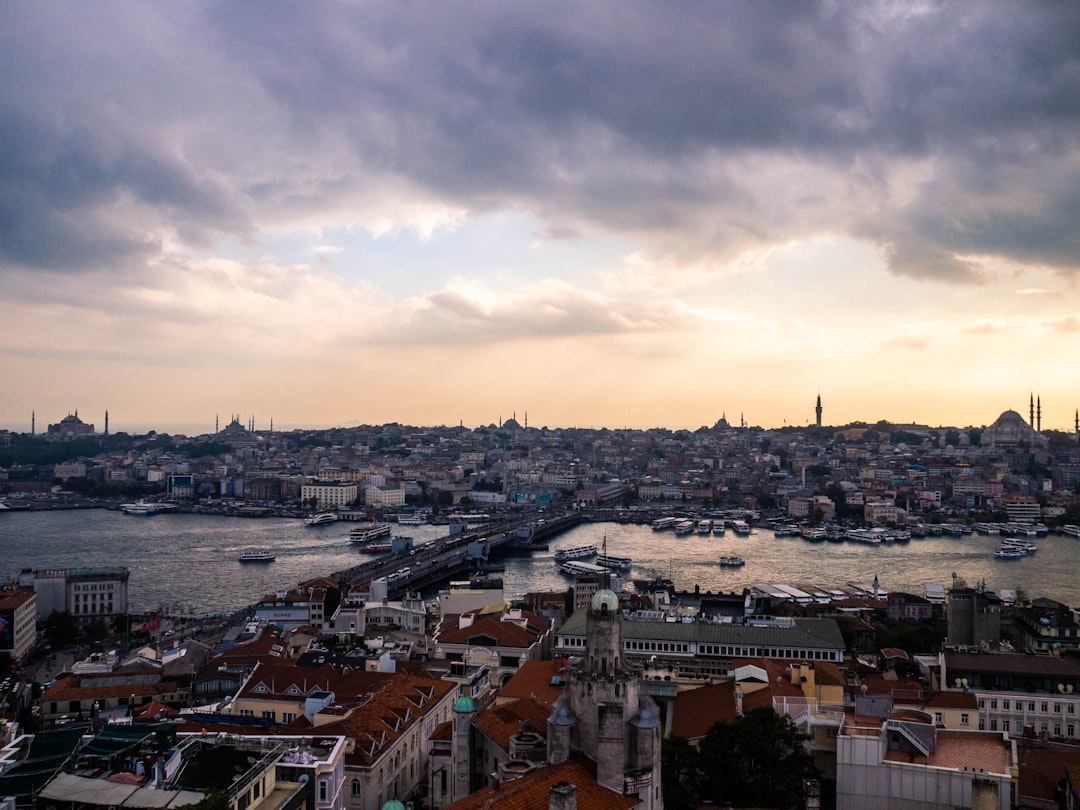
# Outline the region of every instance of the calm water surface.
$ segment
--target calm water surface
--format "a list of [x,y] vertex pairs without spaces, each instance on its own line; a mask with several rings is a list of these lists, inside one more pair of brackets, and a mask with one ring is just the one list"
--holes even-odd
[[[138,517],[102,510],[0,514],[0,575],[13,578],[21,568],[128,566],[132,572],[129,587],[133,611],[158,608],[201,614],[231,611],[252,603],[267,592],[290,586],[303,579],[343,570],[366,559],[347,544],[349,523],[310,528],[297,519],[248,519],[179,514]],[[755,529],[749,537],[738,537],[729,530],[723,537],[677,536],[670,532],[653,532],[649,526],[598,523],[583,524],[555,539],[548,550],[505,559],[505,587],[508,598],[533,590],[565,589],[570,580],[557,572],[552,554],[559,548],[602,543],[606,536],[609,553],[633,558],[634,566],[627,578],[671,577],[679,587],[729,591],[758,582],[828,585],[871,582],[876,574],[884,590],[920,590],[924,582],[949,583],[954,572],[971,584],[984,580],[990,589],[1023,589],[1030,597],[1046,596],[1080,606],[1080,581],[1073,563],[1080,551],[1080,540],[1054,535],[1039,540],[1039,552],[1019,560],[1002,562],[991,557],[999,538],[969,535],[962,539],[929,538],[899,545],[810,544],[799,538],[775,538],[769,530]],[[448,534],[446,526],[408,526],[395,530],[421,543]],[[278,555],[271,564],[239,564],[241,551],[267,547]],[[748,563],[741,569],[721,568],[716,561],[722,555],[741,555]]]

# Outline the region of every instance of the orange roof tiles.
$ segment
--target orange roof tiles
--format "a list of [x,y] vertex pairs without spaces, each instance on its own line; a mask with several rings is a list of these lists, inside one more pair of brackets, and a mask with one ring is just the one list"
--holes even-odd
[[498,789],[487,787],[445,807],[444,810],[539,810],[548,810],[549,794],[551,787],[560,782],[566,782],[577,787],[577,806],[583,810],[631,810],[641,803],[636,797],[622,795],[597,784],[595,766],[583,759],[575,758],[563,763],[536,770],[518,779],[502,783]]
[[550,709],[555,701],[563,692],[562,685],[552,685],[552,679],[565,672],[566,659],[557,659],[550,661],[529,661],[524,663],[499,691],[499,697],[522,698],[529,698]]
[[[716,722],[733,723],[736,718],[735,684],[732,680],[680,692],[675,698],[672,718],[671,731],[673,735],[691,740],[701,739]],[[768,694],[768,689],[763,689],[759,692]]]
[[523,722],[528,722],[532,731],[546,737],[548,710],[536,702],[528,699],[520,699],[491,708],[479,714],[473,721],[473,726],[504,751],[509,749],[509,738],[519,733]]
[[[980,770],[990,773],[999,774],[1006,773],[1011,765],[1011,753],[1009,743],[1002,739],[1002,735],[938,731],[935,750],[928,758],[916,753],[913,761],[935,767],[948,768],[958,770]],[[886,752],[885,760],[906,762],[911,761],[909,752],[896,750]]]

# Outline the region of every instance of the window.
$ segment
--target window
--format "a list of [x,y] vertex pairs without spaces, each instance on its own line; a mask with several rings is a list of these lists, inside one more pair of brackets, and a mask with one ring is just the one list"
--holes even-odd
[[998,721],[995,719],[991,719],[990,722],[990,730],[993,731],[997,731],[998,729]]
[[1062,712],[1062,704],[1059,702],[1055,702],[1054,707],[1054,713],[1061,714]]
[[[351,795],[355,797],[361,795],[361,781],[357,778],[353,778],[351,785]],[[445,780],[445,774],[444,777]]]
[[1005,733],[1010,731],[1010,721],[1008,720],[1003,720],[1002,723],[1002,729]]
[[318,781],[318,791],[319,801],[325,803],[328,799],[328,784],[327,780],[323,779]]
[[1049,705],[1048,701],[1040,701],[1040,713],[1049,713]]
[[1067,736],[1071,738],[1075,736],[1075,724],[1067,724]]
[[1002,702],[1002,708],[1007,711],[1010,710],[1010,700],[1008,699],[1003,699]]
[[969,725],[969,715],[966,713],[962,713],[960,720],[962,726],[966,726]]
[[998,707],[998,703],[997,699],[991,699],[990,702],[990,708],[996,710]]
[[934,716],[935,720],[935,724],[939,725],[943,725],[943,714],[940,712],[935,712]]

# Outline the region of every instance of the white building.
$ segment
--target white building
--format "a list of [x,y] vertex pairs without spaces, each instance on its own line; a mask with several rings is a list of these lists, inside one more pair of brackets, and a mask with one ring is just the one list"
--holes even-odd
[[8,653],[15,662],[21,660],[33,647],[36,637],[36,596],[33,591],[22,589],[0,591],[0,654]]
[[364,491],[367,505],[379,508],[401,506],[406,503],[406,492],[404,488],[396,486],[369,486]]
[[20,573],[19,584],[21,588],[32,588],[37,596],[36,604],[38,619],[46,619],[53,611],[70,612],[78,621],[88,621],[96,619],[110,620],[127,615],[128,609],[128,586],[129,572],[126,567],[82,569],[49,569],[25,570]]
[[330,482],[323,481],[301,486],[301,501],[306,504],[315,501],[315,507],[319,509],[344,508],[353,504],[357,499],[358,490],[356,483]]

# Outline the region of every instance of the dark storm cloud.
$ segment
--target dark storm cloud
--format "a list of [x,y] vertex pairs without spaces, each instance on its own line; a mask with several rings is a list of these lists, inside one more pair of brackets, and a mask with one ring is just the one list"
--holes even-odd
[[992,256],[1074,272],[1078,266],[1080,87],[1080,6],[1072,3],[903,3],[367,4],[17,5],[0,37],[0,66],[11,79],[0,91],[0,257],[5,263],[52,269],[140,260],[159,251],[164,232],[175,230],[184,244],[211,245],[215,238],[352,206],[390,177],[449,206],[477,212],[511,207],[540,215],[552,237],[602,228],[642,237],[663,253],[723,256],[828,230],[878,243],[895,272],[961,281],[980,279],[976,256]]

